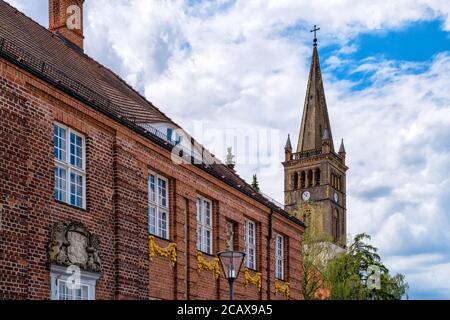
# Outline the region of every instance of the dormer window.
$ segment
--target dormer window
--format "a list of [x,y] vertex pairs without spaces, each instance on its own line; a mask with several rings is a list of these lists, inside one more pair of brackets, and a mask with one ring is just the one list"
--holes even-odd
[[172,141],[173,129],[171,128],[167,128],[167,134],[166,132],[167,138],[171,141]]
[[175,135],[175,143],[178,144],[176,145],[181,144],[182,140],[182,136],[180,136],[177,132]]

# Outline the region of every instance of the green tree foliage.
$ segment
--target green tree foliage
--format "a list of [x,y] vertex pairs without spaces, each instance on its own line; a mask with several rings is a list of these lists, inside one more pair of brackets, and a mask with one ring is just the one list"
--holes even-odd
[[[329,287],[325,273],[327,269],[327,257],[330,249],[327,243],[329,243],[326,235],[315,232],[306,232],[304,236],[302,271],[303,276],[301,282],[303,295],[305,300],[312,300],[319,299],[320,291],[328,287]],[[307,231],[315,231],[312,228]],[[326,242],[322,240],[327,239]]]
[[256,173],[255,175],[254,173],[251,185],[253,188],[254,189],[259,192],[260,190],[259,183],[257,177]]
[[324,209],[313,202],[299,204],[297,208],[292,214],[303,221],[307,227],[303,236],[303,248],[301,269],[303,276],[301,280],[302,292],[305,300],[320,299],[328,298],[338,300],[396,300],[407,298],[408,286],[403,275],[399,274],[392,276],[387,268],[383,263],[377,249],[369,243],[370,236],[365,234],[358,234],[349,246],[344,248],[332,244],[332,237],[324,231],[322,226],[324,213]]
[[326,269],[325,276],[331,285],[330,299],[341,300],[398,300],[407,297],[408,286],[403,275],[399,274],[392,276],[387,268],[382,262],[378,253],[378,249],[368,243],[370,236],[365,234],[358,234],[346,251],[329,262]]

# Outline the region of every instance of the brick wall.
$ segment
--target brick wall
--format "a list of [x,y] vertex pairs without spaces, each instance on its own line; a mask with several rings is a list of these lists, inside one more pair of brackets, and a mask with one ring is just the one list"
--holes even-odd
[[[0,298],[28,299],[48,299],[50,295],[50,275],[46,252],[52,225],[58,221],[79,221],[84,223],[90,231],[99,235],[101,242],[100,252],[103,266],[101,277],[97,282],[96,295],[97,299],[228,299],[228,286],[222,275],[216,281],[210,271],[197,271],[196,224],[196,197],[200,194],[213,202],[213,253],[224,250],[226,221],[236,222],[236,249],[244,251],[244,218],[252,219],[257,224],[257,269],[249,273],[262,272],[262,292],[252,285],[245,287],[243,271],[235,285],[237,299],[267,299],[269,289],[271,299],[284,298],[275,294],[274,279],[274,239],[268,240],[270,209],[266,207],[199,169],[189,165],[177,165],[171,162],[170,153],[141,136],[20,70],[0,59],[0,220]],[[86,167],[87,205],[85,210],[57,202],[53,198],[54,173],[53,142],[53,121],[57,121],[86,135]],[[169,178],[170,232],[169,240],[156,238],[155,243],[163,248],[174,242],[177,246],[177,263],[173,268],[168,258],[156,255],[150,262],[148,249],[147,182],[149,169]],[[287,281],[291,283],[291,299],[300,299],[300,249],[301,227],[277,213],[273,213],[273,230],[286,236]],[[271,246],[270,271],[267,270],[267,240]],[[203,255],[206,260],[212,261],[214,256]],[[271,281],[268,289],[267,281],[268,271]]]

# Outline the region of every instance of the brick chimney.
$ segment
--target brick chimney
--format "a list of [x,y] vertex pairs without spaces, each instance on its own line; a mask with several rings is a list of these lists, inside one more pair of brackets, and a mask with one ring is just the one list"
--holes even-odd
[[49,0],[49,30],[62,37],[83,51],[83,43],[84,39],[83,30],[83,6],[84,0]]

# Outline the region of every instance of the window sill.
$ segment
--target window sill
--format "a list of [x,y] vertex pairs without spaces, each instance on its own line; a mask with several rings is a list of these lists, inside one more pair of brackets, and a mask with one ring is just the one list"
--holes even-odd
[[201,250],[198,250],[197,248],[197,252],[203,253],[201,254],[211,258],[214,258],[218,255],[213,255],[212,253],[208,253]]
[[245,266],[243,267],[250,271],[257,273],[261,271],[258,271],[255,269]]
[[86,208],[80,207],[73,205],[70,204],[59,200],[54,199],[55,203],[59,204],[60,205],[66,206],[72,209],[75,209],[80,210],[85,212],[89,212],[88,211]]

